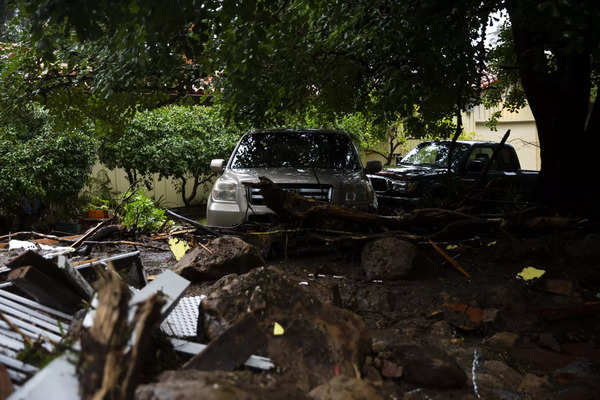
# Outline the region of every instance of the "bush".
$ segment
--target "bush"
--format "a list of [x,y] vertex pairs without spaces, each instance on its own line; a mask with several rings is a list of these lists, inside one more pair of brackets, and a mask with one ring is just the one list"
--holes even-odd
[[129,229],[137,229],[142,232],[147,233],[158,231],[167,221],[164,210],[155,206],[153,200],[146,196],[143,189],[138,189],[135,194],[125,193],[124,198],[129,198],[127,202],[124,204],[121,219],[122,223]]
[[74,211],[78,193],[86,183],[95,160],[96,147],[91,132],[81,130],[70,132],[57,132],[50,118],[44,110],[36,110],[32,115],[31,124],[16,126],[8,125],[0,126],[0,197],[0,212],[9,215],[19,214],[25,205],[32,203],[62,208],[67,210],[71,207]]
[[[241,127],[229,125],[216,106],[209,107],[203,106],[170,106],[154,110],[137,113],[124,133],[116,138],[106,137],[102,142],[99,153],[100,161],[110,168],[122,168],[126,171],[131,185],[140,180],[149,181],[150,174],[158,174],[162,178],[174,178],[177,182],[176,190],[181,193],[183,202],[188,206],[194,200],[197,188],[212,177],[209,165],[212,158],[227,158],[241,135],[242,131]],[[186,193],[185,188],[188,181],[193,181],[191,193]]]

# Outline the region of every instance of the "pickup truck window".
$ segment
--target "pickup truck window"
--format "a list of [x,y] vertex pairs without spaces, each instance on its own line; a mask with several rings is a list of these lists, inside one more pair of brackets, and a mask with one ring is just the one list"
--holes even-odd
[[[490,170],[514,172],[520,168],[519,163],[515,153],[508,147],[504,147],[498,151],[498,152],[490,167]],[[473,160],[483,155],[488,157],[486,159],[491,159],[494,149],[492,146],[478,146],[473,149],[467,160],[467,164]]]
[[254,132],[243,137],[232,160],[231,169],[250,168],[317,168],[347,170],[356,171],[362,169],[356,150],[349,137],[344,134],[317,132],[288,132],[284,133],[272,132]]

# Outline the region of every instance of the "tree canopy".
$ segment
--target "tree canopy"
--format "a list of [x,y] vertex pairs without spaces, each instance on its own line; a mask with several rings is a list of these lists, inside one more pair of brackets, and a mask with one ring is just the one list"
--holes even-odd
[[[280,123],[286,115],[313,107],[326,114],[367,112],[379,121],[412,117],[416,128],[453,117],[466,108],[481,101],[481,78],[497,67],[497,76],[513,89],[491,101],[506,101],[508,108],[522,105],[524,96],[530,104],[538,125],[542,162],[542,195],[551,202],[568,204],[567,192],[579,200],[587,190],[600,195],[589,183],[590,175],[567,173],[571,164],[594,170],[591,160],[598,140],[599,107],[590,107],[590,92],[597,83],[600,11],[593,0],[460,0],[452,2],[437,0],[357,0],[352,2],[309,0],[180,0],[168,3],[158,0],[144,2],[108,0],[87,1],[74,8],[67,0],[20,0],[16,24],[4,35],[12,37],[12,47],[4,46],[5,63],[0,69],[1,107],[17,109],[31,100],[39,101],[67,117],[83,115],[103,121],[130,116],[140,107],[145,108],[192,98],[191,93],[207,95],[206,101],[223,103],[231,116],[263,127]],[[506,10],[510,21],[501,48],[489,52],[485,47],[485,28],[492,12]],[[574,146],[585,144],[584,155]],[[566,139],[572,144],[567,152],[563,143]]]

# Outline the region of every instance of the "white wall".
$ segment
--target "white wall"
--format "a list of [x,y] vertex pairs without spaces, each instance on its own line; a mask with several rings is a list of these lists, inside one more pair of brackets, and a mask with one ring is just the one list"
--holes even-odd
[[[152,180],[154,189],[150,190],[144,187],[146,194],[153,199],[158,200],[161,207],[169,208],[172,207],[182,207],[184,204],[180,193],[176,191],[171,179],[158,179],[158,175],[154,175]],[[121,193],[125,192],[130,186],[126,173],[123,169],[118,169],[110,170],[100,163],[96,163],[92,170],[92,174],[95,178],[103,169],[106,172],[110,180],[110,184],[113,191]],[[213,182],[200,187],[192,204],[194,205],[201,204],[205,204],[208,194]],[[186,187],[188,196],[192,189],[192,185],[189,181]]]

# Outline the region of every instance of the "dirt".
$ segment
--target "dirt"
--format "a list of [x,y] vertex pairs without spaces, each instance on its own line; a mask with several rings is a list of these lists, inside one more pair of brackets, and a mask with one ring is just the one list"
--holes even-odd
[[[268,258],[266,264],[285,273],[286,278],[316,300],[357,314],[364,321],[370,340],[370,347],[353,373],[372,385],[383,399],[594,399],[600,386],[600,239],[595,233],[575,231],[508,238],[504,235],[473,238],[465,241],[437,243],[472,277],[467,277],[452,266],[426,242],[417,243],[422,257],[428,262],[421,262],[403,280],[369,280],[361,266],[361,254],[365,240],[352,240],[336,245],[315,247],[302,240],[289,240],[290,247],[282,251],[280,242],[274,257]],[[165,241],[142,240],[155,248],[139,247],[147,275],[155,275],[177,263]],[[134,246],[103,246],[95,248],[89,257],[99,258],[135,250]],[[210,294],[215,281],[192,284],[185,295]],[[518,278],[517,274],[529,266],[546,271],[542,277],[529,281]],[[275,372],[254,372],[251,376],[277,381],[282,375],[276,368]],[[250,384],[257,378],[244,378],[249,374],[240,374],[240,379]],[[333,378],[338,372],[332,367],[328,374]],[[295,345],[302,347],[304,342],[299,339]],[[315,338],[306,338],[307,346]],[[291,393],[298,388],[287,388]]]
[[[494,237],[440,244],[471,276],[470,280],[455,269],[426,243],[419,243],[420,250],[431,262],[420,264],[409,278],[393,281],[368,281],[360,265],[362,242],[347,243],[312,256],[295,256],[295,251],[307,253],[307,249],[288,249],[287,259],[269,259],[267,264],[278,268],[315,298],[351,311],[362,317],[370,333],[372,349],[361,368],[363,376],[375,382],[387,398],[460,399],[484,398],[489,399],[564,398],[593,398],[597,385],[597,368],[600,363],[600,322],[597,311],[585,311],[588,303],[598,302],[600,294],[600,263],[591,250],[577,253],[572,251],[581,241],[590,240],[589,235],[575,233],[522,238],[516,241]],[[421,350],[425,358],[430,351],[440,351],[456,362],[467,378],[462,388],[440,389],[439,377],[431,376],[431,367],[418,372],[425,375],[421,383],[408,382],[406,371],[403,378],[385,378],[381,376],[382,366],[407,364],[399,352],[406,344]],[[517,274],[529,265],[546,271],[542,277],[529,282],[517,278]],[[192,285],[187,294],[208,294],[207,289],[212,282]],[[510,333],[517,340],[504,342],[491,340],[498,333]],[[562,309],[560,317],[553,319],[551,310]],[[575,371],[566,377],[560,370],[566,368]],[[513,380],[504,379],[503,371],[510,371]],[[160,266],[165,268],[174,263],[173,259]],[[576,367],[582,361],[586,367]],[[578,397],[569,397],[571,393],[577,393]]]

